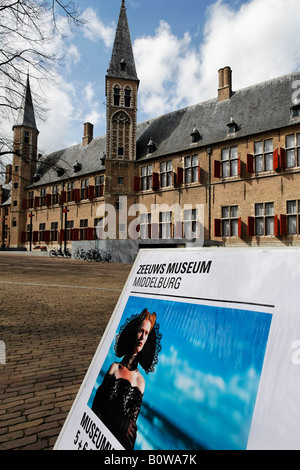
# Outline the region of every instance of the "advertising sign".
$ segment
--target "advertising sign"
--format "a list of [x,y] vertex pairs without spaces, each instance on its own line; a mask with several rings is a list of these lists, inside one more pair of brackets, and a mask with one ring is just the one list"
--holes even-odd
[[298,395],[300,387],[300,310],[298,298],[300,274],[300,250],[272,250],[190,249],[164,250],[142,250],[138,256],[116,308],[56,444],[55,449],[86,450],[197,450],[300,449],[300,401]]

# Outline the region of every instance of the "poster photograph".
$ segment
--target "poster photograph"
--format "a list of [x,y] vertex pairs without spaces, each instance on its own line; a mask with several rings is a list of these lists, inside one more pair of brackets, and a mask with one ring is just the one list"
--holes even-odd
[[[130,297],[121,320],[121,326],[132,315],[136,316],[146,308],[152,312],[156,312],[161,334],[161,349],[154,358],[154,362],[158,360],[153,372],[144,373],[142,366],[138,365],[145,380],[145,392],[141,403],[131,388],[125,386],[126,397],[120,397],[123,406],[129,396],[132,402],[133,411],[137,414],[137,406],[141,404],[135,446],[135,450],[148,450],[167,449],[171,450],[232,449],[245,449],[247,443],[271,321],[271,315],[260,313],[163,300]],[[116,356],[113,343],[96,383],[88,404],[93,410],[94,395],[112,364],[120,362],[120,358]],[[113,379],[110,397],[104,407],[121,408],[121,404],[114,404],[114,395],[113,390],[116,385]],[[115,419],[119,424],[122,420],[121,413]],[[130,424],[125,426],[124,432],[127,436]]]
[[295,396],[299,380],[297,372],[300,345],[297,341],[297,329],[300,335],[298,308],[292,295],[287,303],[282,298],[293,286],[285,268],[295,253],[288,251],[244,251],[192,249],[188,250],[145,250],[140,253],[56,445],[56,449],[88,450],[161,451],[240,450],[262,448],[289,448],[299,441],[300,427],[295,418],[300,409],[297,399],[292,416],[291,403],[286,407],[290,395]]

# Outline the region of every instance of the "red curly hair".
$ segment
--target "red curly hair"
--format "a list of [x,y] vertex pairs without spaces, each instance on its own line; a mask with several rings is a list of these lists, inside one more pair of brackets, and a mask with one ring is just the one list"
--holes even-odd
[[157,317],[155,312],[154,311],[151,315],[147,309],[144,309],[140,315],[139,317],[140,323],[141,323],[146,320],[148,320],[149,321],[151,325],[150,332],[151,332],[154,326],[156,321],[156,317]]

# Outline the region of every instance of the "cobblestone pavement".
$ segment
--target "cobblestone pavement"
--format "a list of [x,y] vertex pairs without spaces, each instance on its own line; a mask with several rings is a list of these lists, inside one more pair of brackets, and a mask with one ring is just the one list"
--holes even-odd
[[131,266],[116,264],[89,263],[80,261],[21,255],[5,254],[1,253],[0,261],[0,344],[5,346],[5,364],[0,364],[0,450],[51,450],[54,445],[93,357],[129,274]]

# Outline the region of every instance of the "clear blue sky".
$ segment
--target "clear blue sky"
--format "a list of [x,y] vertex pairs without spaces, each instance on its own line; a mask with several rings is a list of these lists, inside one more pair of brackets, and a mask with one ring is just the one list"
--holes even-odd
[[[218,85],[218,68],[228,65],[233,69],[233,88],[238,89],[295,71],[300,68],[300,37],[299,33],[300,15],[299,0],[150,0],[126,0],[127,11],[138,75],[140,80],[138,122],[181,108],[216,97]],[[78,0],[79,6],[87,23],[80,29],[70,31],[65,20],[59,21],[59,26],[65,37],[55,37],[49,46],[50,51],[64,53],[64,63],[55,69],[55,82],[44,88],[46,103],[49,109],[46,122],[38,122],[40,133],[39,139],[40,151],[45,154],[81,142],[84,122],[89,121],[95,125],[95,136],[105,135],[105,75],[108,67],[121,4],[121,0]],[[11,133],[11,122],[7,130]],[[32,83],[33,91],[36,84]]]

